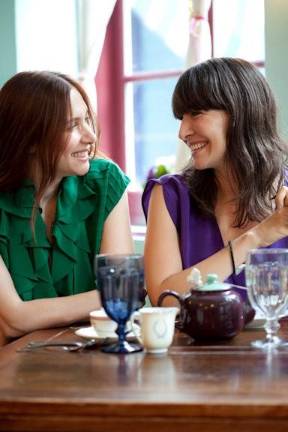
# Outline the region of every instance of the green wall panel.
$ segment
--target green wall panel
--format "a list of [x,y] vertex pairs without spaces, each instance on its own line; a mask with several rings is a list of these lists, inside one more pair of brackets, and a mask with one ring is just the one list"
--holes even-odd
[[279,110],[280,118],[279,126],[282,134],[287,140],[288,136],[288,57],[287,53],[288,29],[288,0],[265,0],[265,38],[266,76],[275,94]]
[[15,0],[0,0],[0,54],[1,52],[0,61],[0,86],[9,78],[16,73],[17,69],[16,39],[15,24]]

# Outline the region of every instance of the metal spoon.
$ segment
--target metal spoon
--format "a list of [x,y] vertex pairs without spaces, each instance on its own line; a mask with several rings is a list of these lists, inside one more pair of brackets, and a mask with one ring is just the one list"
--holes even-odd
[[91,347],[100,342],[94,339],[90,340],[85,342],[75,341],[70,341],[72,342],[66,341],[34,341],[30,342],[23,348],[18,351],[31,351],[36,350],[40,348],[54,347],[58,347],[64,350],[65,351],[79,351],[83,349]]

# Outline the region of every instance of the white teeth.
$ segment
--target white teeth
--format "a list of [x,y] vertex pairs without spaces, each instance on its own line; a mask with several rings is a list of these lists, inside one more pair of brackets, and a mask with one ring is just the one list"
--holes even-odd
[[205,147],[206,145],[206,143],[197,143],[195,144],[191,144],[190,147],[192,151],[198,150]]
[[82,151],[78,152],[72,153],[72,156],[76,158],[83,158],[88,157],[88,152],[86,151]]

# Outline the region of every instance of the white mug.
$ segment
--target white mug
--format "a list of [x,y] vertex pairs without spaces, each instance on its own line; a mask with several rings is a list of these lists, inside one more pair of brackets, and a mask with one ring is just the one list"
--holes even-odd
[[176,316],[180,309],[176,307],[144,307],[139,310],[139,317],[132,316],[132,328],[134,331],[134,323],[135,319],[140,320],[140,329],[141,327],[140,336],[135,331],[135,335],[143,346],[146,352],[155,354],[166,353],[173,340],[175,325],[175,320]]

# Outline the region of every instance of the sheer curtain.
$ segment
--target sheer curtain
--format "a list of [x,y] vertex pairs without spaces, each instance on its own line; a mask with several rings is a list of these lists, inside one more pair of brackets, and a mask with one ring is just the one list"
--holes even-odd
[[[186,59],[186,69],[211,57],[212,52],[210,26],[208,19],[208,14],[211,4],[211,0],[190,0],[189,35],[189,41]],[[179,172],[186,166],[189,160],[191,153],[185,144],[181,141],[179,141],[176,155],[175,170]]]
[[108,23],[112,14],[117,0],[107,0],[103,1],[93,0],[77,0],[78,18],[78,51],[79,73],[79,80],[89,95],[95,111],[97,106],[96,95],[95,77],[99,63]]

